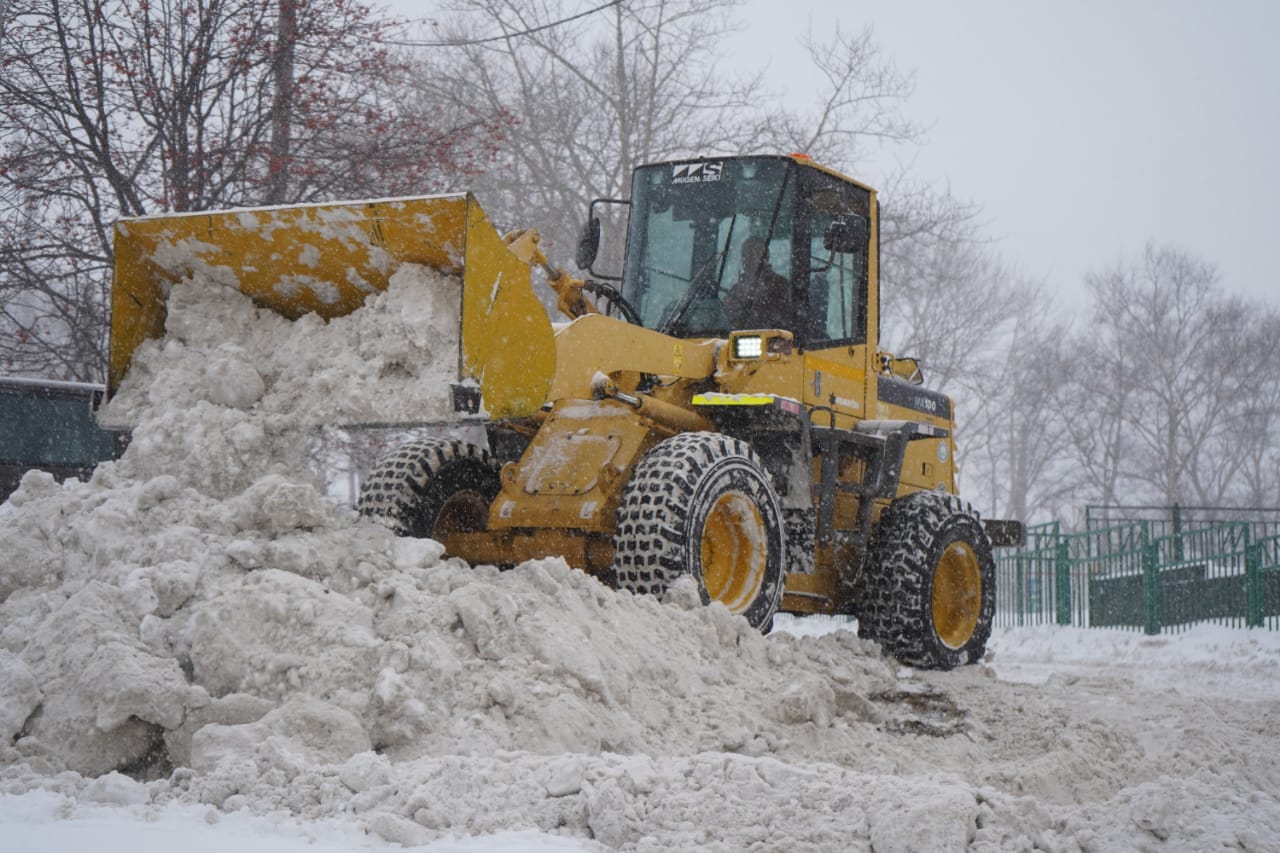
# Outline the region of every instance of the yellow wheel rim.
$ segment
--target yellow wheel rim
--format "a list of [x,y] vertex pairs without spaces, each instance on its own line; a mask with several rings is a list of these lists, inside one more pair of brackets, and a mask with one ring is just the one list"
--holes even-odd
[[953,649],[962,648],[973,635],[979,620],[982,595],[982,579],[979,561],[972,547],[967,542],[957,541],[948,546],[942,555],[935,569],[932,590],[932,617],[935,630],[945,645]]
[[767,532],[763,517],[756,503],[741,493],[728,493],[717,499],[705,521],[700,549],[703,580],[710,599],[721,602],[734,613],[743,613],[759,595],[765,578],[768,553]]

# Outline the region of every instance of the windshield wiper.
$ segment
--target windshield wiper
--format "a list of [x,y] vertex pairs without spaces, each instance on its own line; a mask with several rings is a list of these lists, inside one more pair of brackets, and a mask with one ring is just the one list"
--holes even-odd
[[[722,274],[738,217],[736,212],[731,220],[722,249],[693,273],[691,281],[698,283],[689,288],[667,320],[657,330],[663,334],[671,334],[679,325],[694,304],[704,296],[709,294],[718,298],[719,284],[719,275]],[[715,277],[709,277],[703,274],[709,265],[718,261]]]

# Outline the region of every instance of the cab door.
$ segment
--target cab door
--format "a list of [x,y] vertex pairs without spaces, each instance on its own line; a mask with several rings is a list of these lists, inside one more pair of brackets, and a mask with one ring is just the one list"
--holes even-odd
[[[798,209],[795,266],[803,277],[804,321],[797,333],[805,354],[805,404],[831,410],[814,412],[814,425],[851,428],[853,421],[875,416],[867,411],[869,397],[868,378],[875,333],[869,334],[870,261],[873,257],[874,235],[870,214],[873,201],[870,191],[815,169],[805,169]],[[826,237],[832,227],[860,219],[865,226],[866,239],[854,251],[834,251],[826,247]],[[825,413],[834,423],[822,421]]]

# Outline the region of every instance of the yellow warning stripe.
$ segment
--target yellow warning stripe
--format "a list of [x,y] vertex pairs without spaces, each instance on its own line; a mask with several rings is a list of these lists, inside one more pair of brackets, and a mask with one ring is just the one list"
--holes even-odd
[[695,394],[692,399],[693,406],[750,406],[773,405],[777,398],[771,395],[729,395],[707,394]]

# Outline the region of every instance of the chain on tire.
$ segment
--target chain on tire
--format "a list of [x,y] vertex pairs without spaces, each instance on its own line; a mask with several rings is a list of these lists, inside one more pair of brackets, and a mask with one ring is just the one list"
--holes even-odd
[[655,446],[641,459],[623,493],[617,516],[614,568],[619,586],[637,593],[661,595],[677,578],[687,575],[695,579],[704,603],[716,600],[747,619],[752,626],[767,630],[782,598],[786,541],[782,513],[768,474],[756,453],[743,441],[716,433],[694,432],[678,435]]
[[903,663],[921,668],[948,669],[981,659],[991,632],[995,599],[995,564],[991,546],[977,512],[956,496],[939,492],[918,492],[896,499],[883,513],[873,537],[859,611],[859,635],[878,641],[884,649]]
[[358,507],[359,514],[383,524],[401,536],[443,540],[450,532],[482,529],[487,520],[488,508],[500,489],[499,464],[484,448],[456,439],[428,438],[406,443],[382,458],[362,487]]

